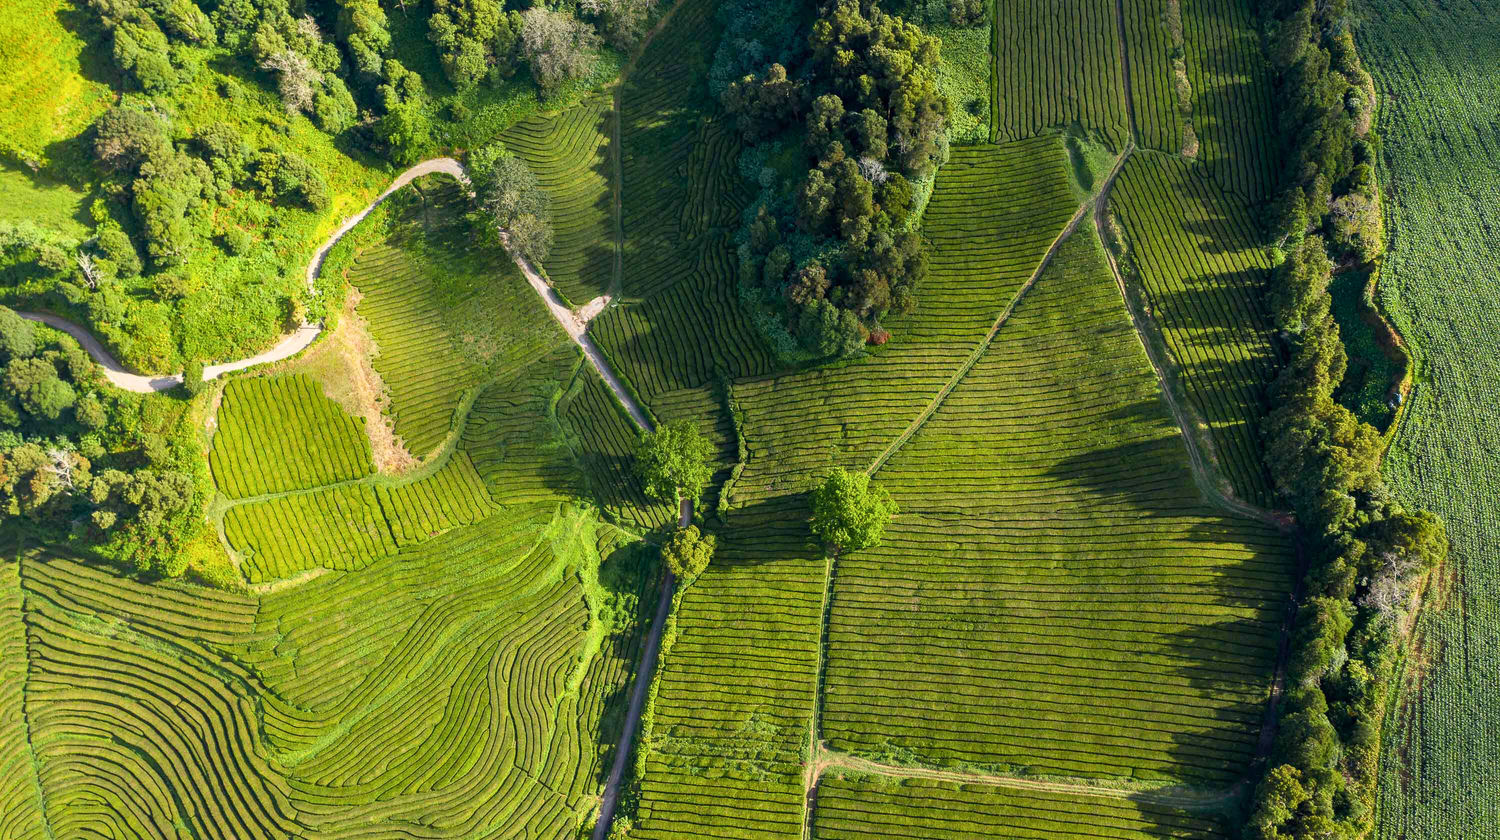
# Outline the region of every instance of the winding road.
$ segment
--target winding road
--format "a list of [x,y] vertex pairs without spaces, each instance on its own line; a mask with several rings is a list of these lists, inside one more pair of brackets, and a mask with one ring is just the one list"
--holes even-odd
[[[649,415],[627,390],[587,331],[589,322],[607,308],[613,296],[604,294],[575,311],[569,308],[532,263],[510,247],[508,232],[499,233],[510,255],[552,315],[579,348],[639,429],[649,432],[655,428]],[[630,702],[611,771],[601,797],[600,810],[593,835],[596,840],[606,838],[613,819],[621,785],[658,658],[660,639],[673,599],[675,583],[669,572],[663,581],[657,607],[633,685]],[[182,384],[182,374],[150,376],[128,371],[87,328],[50,313],[21,311],[21,316],[71,334],[103,369],[110,384],[137,393],[162,392]],[[344,220],[314,253],[305,272],[308,285],[312,289],[329,251],[387,198],[417,178],[436,173],[448,174],[467,185],[470,181],[462,164],[450,156],[425,160],[405,170],[362,211]],[[290,358],[310,346],[323,330],[321,324],[305,323],[268,350],[247,358],[205,367],[204,379],[213,379],[225,373]],[[683,499],[679,509],[678,526],[692,522],[693,503]]]

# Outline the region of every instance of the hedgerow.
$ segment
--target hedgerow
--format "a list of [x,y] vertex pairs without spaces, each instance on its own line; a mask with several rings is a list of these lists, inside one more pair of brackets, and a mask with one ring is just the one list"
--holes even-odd
[[1279,490],[1296,510],[1310,557],[1286,674],[1288,687],[1268,772],[1258,787],[1245,835],[1253,840],[1276,837],[1366,836],[1373,824],[1381,729],[1400,650],[1408,629],[1404,618],[1428,573],[1447,558],[1448,542],[1442,521],[1427,511],[1409,511],[1392,498],[1379,473],[1383,445],[1378,433],[1332,399],[1348,365],[1328,291],[1334,257],[1373,258],[1383,243],[1352,241],[1335,224],[1339,203],[1352,196],[1378,202],[1369,165],[1371,94],[1357,95],[1370,86],[1343,21],[1346,8],[1288,1],[1263,9],[1269,28],[1268,47],[1281,84],[1283,150],[1288,162],[1276,223],[1289,253],[1268,288],[1268,301],[1292,356],[1271,389],[1273,408],[1264,426],[1268,466]]

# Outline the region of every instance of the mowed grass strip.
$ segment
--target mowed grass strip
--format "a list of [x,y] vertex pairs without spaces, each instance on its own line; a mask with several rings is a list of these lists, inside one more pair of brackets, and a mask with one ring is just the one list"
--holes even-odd
[[374,473],[370,442],[361,420],[349,416],[338,404],[325,396],[317,382],[304,374],[284,374],[279,376],[231,380],[225,387],[209,459],[216,485],[226,497],[241,498],[315,487],[360,478]]
[[1065,776],[1126,777],[1220,785],[1239,777],[1251,758],[1267,695],[1283,601],[1292,579],[1288,544],[1261,523],[1226,517],[1204,503],[1189,474],[1185,449],[1126,314],[1091,227],[1072,234],[984,355],[932,417],[875,475],[902,507],[881,546],[838,559],[828,635],[823,733],[833,748],[881,758]]
[[1217,465],[1242,500],[1269,508],[1276,503],[1260,453],[1258,425],[1267,410],[1266,388],[1279,365],[1261,300],[1261,290],[1270,269],[1268,257],[1258,246],[1253,221],[1245,206],[1223,194],[1191,164],[1159,154],[1144,154],[1131,158],[1112,191],[1110,206],[1124,229],[1139,276],[1131,279],[1142,286],[1155,323],[1159,326],[1189,404],[1210,429]]
[[875,836],[897,840],[945,840],[956,837],[1003,837],[1009,840],[1049,840],[1066,837],[1086,837],[1095,840],[1143,840],[1163,838],[1186,840],[1227,840],[1231,835],[1217,819],[1192,815],[1176,809],[1133,802],[1128,799],[918,779],[894,779],[842,777],[831,773],[819,781],[811,835],[816,840],[862,840]]

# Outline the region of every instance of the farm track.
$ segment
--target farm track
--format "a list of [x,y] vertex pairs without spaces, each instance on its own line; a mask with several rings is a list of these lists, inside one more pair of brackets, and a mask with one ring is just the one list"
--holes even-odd
[[1183,787],[1143,788],[1126,788],[1086,782],[1072,782],[958,770],[947,770],[886,764],[822,748],[810,764],[815,768],[814,775],[820,776],[829,769],[841,769],[895,778],[918,778],[967,784],[980,784],[1006,788],[1090,797],[1122,799],[1140,803],[1200,812],[1216,812],[1233,802],[1240,794],[1238,785],[1219,791],[1204,792]]
[[[1160,392],[1182,434],[1188,454],[1194,482],[1209,501],[1232,514],[1264,522],[1284,532],[1289,532],[1294,528],[1289,514],[1265,509],[1246,502],[1223,490],[1211,460],[1204,452],[1192,416],[1183,406],[1170,384],[1165,361],[1161,357],[1161,351],[1149,337],[1154,329],[1154,324],[1132,298],[1114,255],[1109,248],[1105,248],[1105,256],[1133,327],[1157,377]],[[1108,193],[1113,181],[1112,176],[1104,185],[1095,203],[1093,223],[1102,240],[1106,226]],[[1126,159],[1134,152],[1127,151]]]
[[875,459],[865,471],[872,476],[919,431],[978,362],[1021,300],[1034,285],[1066,239],[1073,233],[1095,203],[1105,194],[1122,169],[1131,152],[1131,148],[1127,148],[1114,165],[1104,181],[1097,196],[1082,203],[1050,245],[1034,270],[1001,312],[986,335],[922,411]]

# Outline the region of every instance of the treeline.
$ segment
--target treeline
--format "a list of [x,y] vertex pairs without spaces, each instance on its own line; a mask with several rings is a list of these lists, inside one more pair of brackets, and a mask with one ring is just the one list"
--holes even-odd
[[1337,264],[1363,264],[1378,257],[1383,243],[1373,165],[1378,141],[1372,129],[1373,87],[1355,52],[1344,1],[1270,0],[1261,8],[1268,50],[1277,78],[1284,175],[1272,222],[1281,261],[1267,290],[1268,306],[1290,359],[1270,388],[1271,411],[1263,425],[1268,465],[1279,491],[1295,509],[1309,563],[1296,618],[1277,735],[1267,774],[1258,786],[1244,835],[1251,840],[1303,840],[1364,837],[1372,826],[1381,726],[1419,582],[1447,556],[1447,540],[1441,520],[1426,511],[1407,511],[1392,496],[1379,475],[1384,443],[1377,431],[1332,399],[1349,361],[1330,307],[1328,286]]
[[183,405],[166,397],[141,397],[106,386],[95,363],[71,338],[22,319],[13,311],[0,306],[0,532],[19,533],[30,540],[89,550],[149,574],[176,576],[184,570],[183,544],[202,529],[204,509],[209,495],[207,469],[191,430],[179,418]]
[[[200,5],[192,0],[87,0],[109,37],[113,58],[129,86],[153,95],[195,82],[211,48],[219,48],[255,67],[278,92],[288,113],[305,115],[330,135],[358,127],[354,140],[371,141],[396,163],[410,163],[432,148],[433,110],[428,91],[437,79],[423,79],[394,57],[387,9],[377,0],[209,0]],[[590,72],[603,41],[620,50],[630,49],[644,34],[658,0],[581,0],[561,7],[503,0],[434,0],[430,9],[401,4],[401,14],[426,14],[429,40],[436,50],[445,80],[459,91],[508,81],[525,67],[544,96]]]
[[876,0],[832,0],[814,11],[793,0],[765,3],[731,2],[722,7],[727,27],[710,78],[723,88],[720,97],[747,147],[741,158],[741,173],[760,188],[738,233],[740,290],[763,332],[783,358],[842,356],[890,338],[880,321],[889,314],[911,312],[916,304],[915,290],[927,271],[927,253],[917,225],[936,171],[946,161],[948,104],[935,83],[941,44],[915,25],[882,10]]

